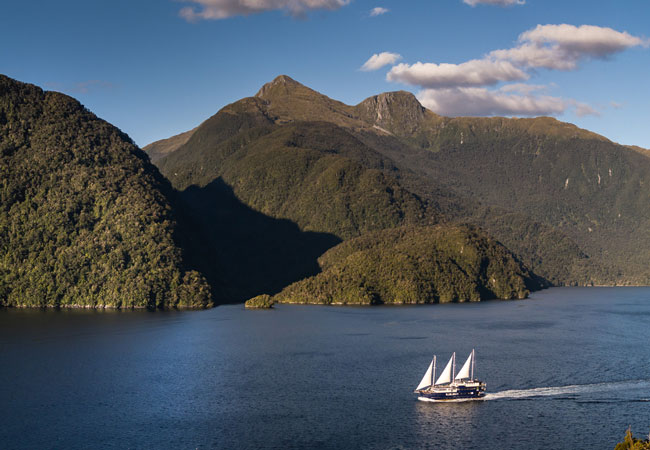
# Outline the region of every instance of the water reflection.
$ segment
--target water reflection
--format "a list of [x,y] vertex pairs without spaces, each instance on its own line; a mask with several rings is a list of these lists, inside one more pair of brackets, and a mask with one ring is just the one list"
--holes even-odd
[[415,412],[414,416],[416,425],[414,428],[419,437],[418,441],[433,444],[442,448],[460,444],[458,448],[463,448],[462,442],[466,445],[472,441],[472,436],[479,432],[480,424],[478,420],[484,407],[484,401],[446,402],[430,402],[414,401]]

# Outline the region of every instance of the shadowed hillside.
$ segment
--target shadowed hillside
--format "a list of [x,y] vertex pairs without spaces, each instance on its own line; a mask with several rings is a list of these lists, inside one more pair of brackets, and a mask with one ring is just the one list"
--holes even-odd
[[[436,222],[438,217],[417,196],[404,189],[390,173],[395,170],[391,164],[344,129],[328,123],[297,122],[282,126],[272,126],[265,122],[265,116],[246,113],[240,116],[224,112],[206,121],[194,134],[187,144],[159,162],[161,169],[168,174],[177,188],[184,189],[194,184],[204,186],[219,177],[232,187],[236,196],[249,206],[269,216],[289,219],[297,223],[304,230],[332,233],[344,239],[355,236],[367,231],[393,227],[403,223]],[[229,138],[225,126],[237,134]]]
[[248,207],[235,197],[231,188],[219,178],[202,187],[192,186],[178,194],[176,202],[178,213],[182,217],[180,235],[186,237],[182,241],[187,252],[188,260],[204,274],[213,287],[215,298],[219,303],[237,303],[262,293],[276,293],[289,284],[319,272],[318,257],[328,249],[339,243],[340,239],[331,234],[312,232],[303,232],[291,221],[271,218]]

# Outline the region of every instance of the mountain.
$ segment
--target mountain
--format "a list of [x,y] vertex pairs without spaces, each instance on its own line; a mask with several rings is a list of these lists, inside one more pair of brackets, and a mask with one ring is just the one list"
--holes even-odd
[[177,149],[180,146],[186,143],[192,135],[196,129],[197,128],[184,132],[166,139],[160,140],[145,146],[143,149],[149,156],[152,162],[158,160]]
[[372,232],[344,242],[329,250],[318,260],[322,270],[319,274],[288,286],[273,298],[274,302],[295,303],[354,304],[397,303],[434,303],[477,301],[488,299],[519,299],[527,297],[530,291],[539,289],[544,286],[503,246],[475,228],[440,226],[431,227],[403,227]]
[[650,212],[647,208],[650,186],[645,182],[650,174],[650,160],[642,151],[614,143],[601,136],[549,117],[531,119],[442,117],[424,108],[412,94],[403,91],[378,94],[352,107],[331,99],[285,76],[279,76],[254,95],[227,106],[199,126],[188,140],[156,163],[176,188],[182,190],[190,186],[203,186],[220,178],[243,203],[267,216],[294,221],[302,230],[329,233],[345,240],[372,231],[404,225],[432,225],[440,222],[476,224],[515,253],[533,272],[556,284],[647,284],[650,280]]
[[[416,223],[436,223],[437,215],[428,209],[421,199],[402,187],[392,175],[388,164],[343,129],[328,123],[293,123],[278,127],[269,125],[264,115],[255,114],[256,101],[235,105],[245,110],[244,114],[232,114],[229,109],[202,124],[184,147],[196,153],[188,156],[180,149],[159,161],[160,167],[173,167],[168,175],[176,180],[182,214],[192,226],[186,232],[195,235],[200,229],[201,243],[197,246],[188,246],[188,257],[207,277],[210,282],[229,294],[223,302],[240,302],[256,295],[277,292],[287,285],[318,272],[317,258],[325,251],[343,240],[369,231]],[[227,135],[232,128],[234,136]]]
[[0,306],[146,307],[150,308],[201,307],[211,304],[209,287],[203,277],[184,263],[182,251],[175,241],[177,224],[170,200],[174,191],[145,155],[124,133],[91,113],[75,100],[62,94],[51,92],[0,75]]

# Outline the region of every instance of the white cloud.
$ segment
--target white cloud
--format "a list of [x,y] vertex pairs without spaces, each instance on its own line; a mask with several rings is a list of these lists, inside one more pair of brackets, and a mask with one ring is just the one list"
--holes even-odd
[[522,33],[519,38],[520,45],[510,49],[496,50],[489,53],[488,57],[498,60],[507,60],[524,67],[556,69],[557,70],[571,70],[576,69],[579,61],[583,59],[592,58],[604,59],[614,54],[635,46],[649,46],[649,40],[630,35],[626,32],[620,32],[610,28],[587,25],[577,26],[565,24],[557,25],[539,25],[535,28]]
[[522,5],[525,4],[525,0],[463,0],[463,3],[467,4],[471,6],[475,6],[478,4],[482,4],[502,6]]
[[631,35],[626,32],[619,32],[611,28],[588,25],[576,26],[565,24],[557,25],[539,25],[534,29],[523,33],[520,37],[520,41],[529,41],[537,44],[548,43],[556,43],[567,52],[577,52],[597,57],[604,57],[612,53],[618,52],[630,47],[643,45],[648,46],[648,41]]
[[449,64],[443,63],[439,64],[418,62],[412,65],[402,63],[391,68],[387,75],[387,80],[430,88],[463,87],[492,85],[504,81],[512,81],[525,80],[529,78],[528,74],[508,61],[482,59],[480,60],[472,60],[459,64]]
[[547,90],[547,85],[538,85],[522,83],[511,83],[513,84],[508,84],[501,87],[499,91],[508,93],[515,92],[523,94],[530,94],[534,92],[543,91]]
[[436,113],[449,116],[488,116],[493,115],[522,116],[559,115],[572,108],[578,115],[597,114],[595,110],[588,105],[569,99],[564,99],[546,95],[536,96],[529,94],[514,94],[508,93],[508,89],[490,90],[485,88],[469,87],[457,87],[459,88],[425,89],[418,93],[418,98],[423,105]]
[[389,12],[389,9],[381,7],[374,7],[370,12],[370,16],[373,17],[385,14],[385,13]]
[[379,54],[373,54],[363,65],[360,70],[365,71],[373,71],[387,65],[393,64],[401,58],[400,54],[387,52],[383,52]]
[[[521,34],[518,39],[518,45],[512,48],[492,51],[480,59],[471,60],[458,64],[418,62],[414,64],[401,63],[393,66],[386,75],[387,80],[421,87],[418,97],[425,106],[440,114],[456,116],[471,115],[518,115],[523,116],[558,115],[570,110],[578,116],[599,115],[599,111],[590,105],[571,99],[557,97],[546,94],[547,86],[514,82],[528,80],[536,68],[545,68],[553,70],[575,70],[580,62],[587,59],[604,59],[632,47],[650,47],[650,40],[605,27],[586,25],[579,26],[560,24],[556,25],[539,25]],[[378,61],[380,55],[375,55],[363,65],[363,70],[374,70],[394,62]],[[473,6],[480,3],[505,5],[524,2],[513,0],[463,0]],[[498,88],[486,89],[504,82],[511,82]]]
[[283,10],[295,16],[301,16],[310,10],[319,9],[335,10],[350,3],[351,0],[182,0],[196,5],[180,9],[180,16],[189,21],[195,21],[203,19],[223,19],[238,15],[249,15],[271,10]]
[[[580,62],[587,59],[605,59],[628,48],[639,46],[650,47],[650,40],[608,28],[589,25],[576,26],[565,24],[553,25],[540,25],[521,34],[516,47],[492,51],[483,57],[458,64],[434,63],[397,64],[392,67],[386,76],[387,80],[419,86],[423,88],[418,95],[423,104],[437,113],[454,116],[463,115],[517,115],[528,116],[561,114],[570,109],[578,116],[599,115],[599,111],[587,104],[575,100],[546,95],[546,86],[522,83],[511,83],[492,90],[486,88],[504,82],[526,81],[537,67],[555,70],[575,70]],[[463,0],[469,4],[487,3],[504,5],[518,3],[510,0]]]
[[489,57],[499,60],[508,60],[520,66],[529,67],[543,67],[558,70],[572,70],[577,68],[577,60],[573,58],[567,58],[560,54],[557,48],[527,44],[523,44],[517,47],[509,49],[496,50],[489,53]]

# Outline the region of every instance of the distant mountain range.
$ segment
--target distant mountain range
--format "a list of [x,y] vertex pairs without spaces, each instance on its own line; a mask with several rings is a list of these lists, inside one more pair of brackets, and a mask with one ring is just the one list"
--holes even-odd
[[0,78],[0,199],[0,305],[61,305],[175,307],[240,302],[260,294],[274,295],[274,300],[292,302],[353,303],[471,301],[492,298],[518,298],[547,285],[642,284],[650,283],[650,213],[648,209],[650,162],[647,149],[618,145],[601,136],[548,117],[529,119],[441,117],[424,108],[412,94],[401,91],[375,95],[352,107],[331,99],[285,76],[279,76],[253,96],[230,104],[192,130],[144,147],[156,169],[130,139],[65,95],[47,92],[5,77]]

